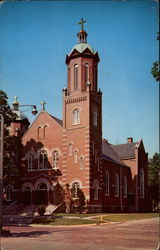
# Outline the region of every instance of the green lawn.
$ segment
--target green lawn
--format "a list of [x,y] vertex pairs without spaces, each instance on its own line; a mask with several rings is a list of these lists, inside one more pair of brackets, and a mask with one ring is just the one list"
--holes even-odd
[[35,224],[51,225],[66,225],[64,226],[73,225],[79,225],[90,224],[94,224],[98,222],[96,220],[92,220],[78,219],[73,219],[57,218],[37,218],[32,222]]
[[123,222],[131,220],[135,220],[146,219],[157,217],[159,216],[158,213],[135,213],[133,214],[109,214],[102,216],[102,218],[104,221],[115,222]]
[[[157,213],[144,213],[124,214],[79,214],[68,214],[58,213],[51,217],[47,217],[35,218],[33,222],[34,224],[53,225],[74,225],[93,224],[97,224],[102,220],[101,222],[123,222],[132,220],[136,220],[152,218],[158,217],[160,215]],[[91,220],[92,219],[85,219],[85,217],[92,217],[97,216]]]
[[57,213],[53,214],[55,217],[57,216],[66,217],[77,217],[82,218],[96,216],[103,214],[102,213],[88,214],[84,214],[76,213],[78,214],[74,213],[68,213],[70,214],[62,213]]

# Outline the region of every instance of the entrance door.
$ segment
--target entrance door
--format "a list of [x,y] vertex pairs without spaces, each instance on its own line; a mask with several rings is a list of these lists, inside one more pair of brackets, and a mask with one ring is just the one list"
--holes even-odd
[[26,205],[30,205],[31,203],[31,192],[29,187],[27,187],[24,192],[23,201],[24,199],[24,204]]
[[47,186],[43,183],[42,183],[38,185],[38,188],[35,193],[35,203],[38,205],[47,203]]

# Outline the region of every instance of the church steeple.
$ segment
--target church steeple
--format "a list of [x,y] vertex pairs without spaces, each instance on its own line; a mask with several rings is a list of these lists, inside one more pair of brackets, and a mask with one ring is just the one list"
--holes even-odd
[[86,23],[86,20],[82,20],[84,19],[82,17],[80,21],[81,22],[77,23],[81,25],[81,29],[79,33],[78,31],[77,37],[78,35],[79,41],[77,42],[82,43],[87,43],[87,34],[84,30],[84,23]]
[[[65,183],[73,183],[73,177],[78,177],[81,183],[85,195],[90,203],[90,199],[94,199],[95,187],[99,196],[94,201],[94,205],[97,207],[101,202],[102,197],[101,193],[102,187],[102,182],[101,178],[102,174],[101,166],[102,144],[102,93],[98,89],[98,66],[99,58],[98,54],[87,41],[87,34],[84,28],[84,24],[86,21],[82,18],[79,23],[81,25],[78,35],[79,41],[73,48],[70,53],[66,57],[67,71],[68,75],[67,84],[67,88],[63,88],[63,144],[64,152],[62,161],[65,174]],[[74,157],[71,157],[72,153]]]
[[88,82],[90,86],[90,90],[96,93],[98,88],[98,83],[97,79],[98,71],[98,67],[99,57],[98,52],[95,51],[90,44],[87,43],[87,34],[85,30],[84,29],[84,24],[87,21],[82,18],[78,24],[82,25],[81,26],[79,33],[77,35],[79,39],[78,43],[74,46],[70,53],[66,56],[66,63],[68,66],[68,76],[67,91],[68,95],[73,94],[81,93],[87,91]]

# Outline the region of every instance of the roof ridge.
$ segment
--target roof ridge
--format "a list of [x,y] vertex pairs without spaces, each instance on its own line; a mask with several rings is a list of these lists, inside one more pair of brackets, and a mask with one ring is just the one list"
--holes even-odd
[[62,126],[63,122],[62,120],[48,113],[51,118],[53,118],[57,123],[58,121],[58,124]]
[[139,143],[140,142],[131,142],[129,143],[116,144],[109,144],[112,146],[116,146],[127,145],[131,145]]

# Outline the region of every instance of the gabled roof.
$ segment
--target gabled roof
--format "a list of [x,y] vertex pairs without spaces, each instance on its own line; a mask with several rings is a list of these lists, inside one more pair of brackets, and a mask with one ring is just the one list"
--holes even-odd
[[140,145],[139,144],[138,142],[132,142],[130,143],[123,144],[117,145],[111,145],[111,148],[118,154],[121,159],[124,159],[131,158],[135,157],[135,149],[136,145]]
[[63,125],[63,124],[62,120],[58,119],[58,118],[51,115],[47,112],[44,110],[42,110],[38,115],[31,125],[24,134],[23,137],[27,136],[26,135],[34,125],[41,115],[44,114],[48,116],[55,121],[58,125],[58,126],[62,127]]
[[108,140],[102,140],[102,158],[107,160],[118,164],[119,165],[125,165],[121,160],[118,154],[116,153],[112,147],[113,146],[106,141]]
[[53,116],[49,114],[49,116],[55,120],[60,126],[63,126],[63,121],[59,119],[58,118]]

